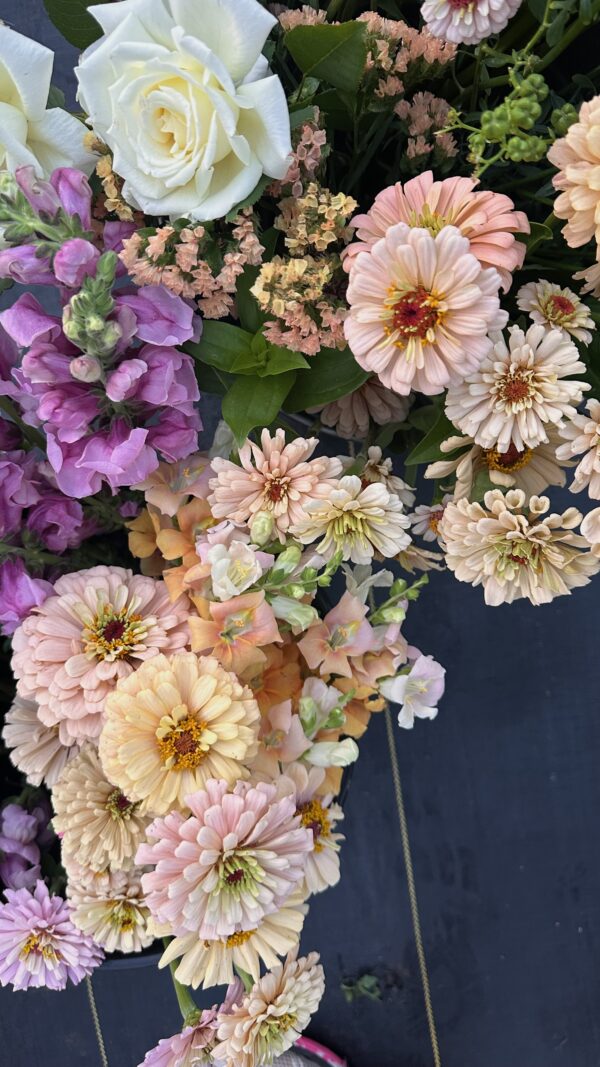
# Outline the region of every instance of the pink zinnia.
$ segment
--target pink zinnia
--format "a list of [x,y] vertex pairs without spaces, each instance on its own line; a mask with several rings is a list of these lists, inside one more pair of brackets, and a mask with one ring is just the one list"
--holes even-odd
[[60,897],[50,895],[44,881],[38,881],[32,894],[28,889],[5,890],[6,903],[0,904],[0,985],[13,985],[15,990],[44,987],[54,990],[63,990],[69,980],[76,985],[102,962],[103,954],[100,948],[87,936],[79,931],[71,921],[69,905]]
[[208,780],[206,788],[186,798],[192,814],[188,819],[176,812],[155,820],[148,829],[147,836],[151,843],[139,846],[136,861],[142,865],[152,865],[155,869],[141,877],[147,905],[160,924],[165,923],[176,937],[191,933],[210,940],[227,937],[239,930],[254,930],[263,917],[278,910],[303,878],[306,856],[313,846],[313,834],[302,826],[296,812],[295,790],[290,780],[282,779],[280,785],[238,782],[231,791],[224,780]]
[[358,240],[349,245],[344,255],[344,266],[350,270],[359,252],[368,250],[396,224],[402,221],[410,226],[428,229],[435,236],[444,226],[455,226],[470,242],[470,251],[480,262],[483,267],[495,267],[500,275],[504,291],[510,287],[514,270],[522,265],[526,246],[515,239],[515,233],[529,233],[530,227],[525,213],[514,210],[514,204],[508,196],[488,190],[476,190],[476,180],[465,177],[452,177],[436,182],[430,170],[403,184],[399,182],[379,193],[367,214],[356,215],[350,224],[355,227]]
[[105,699],[119,679],[128,676],[139,663],[161,652],[173,652],[181,649],[188,643],[187,602],[182,598],[172,604],[163,581],[137,575],[123,568],[101,566],[63,576],[56,581],[53,594],[27,617],[14,635],[12,665],[19,695],[37,701],[39,719],[47,726],[59,726],[60,741],[67,746],[86,738],[95,739],[100,734]]
[[147,1052],[143,1062],[139,1067],[204,1067],[213,1063],[211,1052],[216,1040],[218,1007],[203,1011],[197,1023],[186,1027],[179,1033],[159,1041],[158,1045]]
[[352,267],[347,295],[351,311],[345,323],[346,339],[360,366],[376,373],[382,383],[403,396],[414,390],[429,395],[441,393],[450,384],[462,380],[467,373],[477,369],[492,347],[488,334],[490,329],[500,329],[506,322],[506,313],[501,311],[498,294],[500,278],[496,270],[483,267],[470,250],[469,242],[455,226],[446,226],[434,237],[428,230],[397,223],[368,251],[360,253]]
[[319,441],[315,438],[297,438],[286,445],[284,430],[278,429],[273,437],[265,428],[261,435],[261,448],[248,439],[239,452],[240,466],[220,457],[213,459],[212,464],[216,477],[209,482],[213,493],[207,498],[213,514],[218,519],[226,518],[237,524],[247,523],[260,511],[272,514],[278,539],[284,544],[289,526],[305,518],[303,505],[310,500],[327,497],[341,471],[341,461],[327,457],[311,459]]

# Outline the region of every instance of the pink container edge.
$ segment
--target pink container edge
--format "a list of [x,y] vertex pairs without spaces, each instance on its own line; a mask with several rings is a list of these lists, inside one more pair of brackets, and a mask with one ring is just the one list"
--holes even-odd
[[342,1059],[330,1050],[321,1045],[317,1042],[307,1037],[301,1037],[294,1045],[299,1049],[317,1055],[323,1060],[323,1062],[331,1067],[347,1067],[347,1061]]

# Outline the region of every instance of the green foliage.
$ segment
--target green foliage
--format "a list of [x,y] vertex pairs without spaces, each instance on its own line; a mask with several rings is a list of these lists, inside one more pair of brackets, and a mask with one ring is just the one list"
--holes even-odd
[[222,413],[225,420],[233,431],[237,442],[240,446],[253,428],[270,425],[277,417],[287,394],[294,383],[295,371],[288,371],[276,376],[250,379],[238,377],[223,398]]
[[358,22],[346,22],[339,25],[320,24],[313,26],[298,26],[288,32],[285,37],[285,43],[295,62],[305,76],[310,76],[348,92],[356,91],[363,75],[367,54],[365,39],[366,26]]
[[99,25],[87,9],[96,0],[44,0],[44,5],[49,16],[54,25],[70,43],[83,50],[95,41],[101,34],[101,29]]
[[370,375],[360,368],[349,349],[337,350],[324,348],[309,360],[309,369],[298,373],[295,385],[286,402],[286,410],[293,412],[302,411],[315,406],[329,403],[359,388]]
[[308,369],[309,364],[301,354],[268,343],[260,329],[254,334],[225,322],[208,320],[205,324],[200,342],[187,344],[186,349],[194,358],[222,372],[246,376],[270,377],[286,373],[291,370]]
[[410,466],[433,462],[439,459],[442,454],[439,447],[442,441],[457,433],[456,429],[442,410],[435,423],[423,439],[419,442],[406,459],[406,465]]

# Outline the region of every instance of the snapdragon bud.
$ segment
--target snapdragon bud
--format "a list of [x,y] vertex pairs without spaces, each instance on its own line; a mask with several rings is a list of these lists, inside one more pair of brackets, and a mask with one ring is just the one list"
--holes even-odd
[[276,618],[281,619],[289,624],[296,630],[303,631],[318,621],[318,614],[315,608],[290,597],[281,595],[276,595],[270,599],[270,604]]
[[274,519],[271,513],[264,511],[258,511],[254,517],[250,525],[250,532],[253,543],[259,546],[267,544],[272,538],[274,527]]
[[341,767],[346,766],[356,761],[359,751],[357,744],[353,739],[347,738],[339,742],[317,742],[304,754],[303,759],[313,766],[326,767],[336,766]]
[[84,355],[73,359],[69,365],[69,370],[72,377],[78,381],[86,383],[92,383],[98,381],[102,378],[102,367],[98,359],[94,356]]

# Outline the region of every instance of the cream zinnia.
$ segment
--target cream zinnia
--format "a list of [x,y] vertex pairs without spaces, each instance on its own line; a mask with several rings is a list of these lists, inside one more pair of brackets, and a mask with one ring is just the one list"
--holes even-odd
[[343,560],[350,560],[355,563],[369,563],[376,551],[385,557],[392,557],[410,544],[410,538],[406,532],[409,522],[400,499],[380,483],[372,483],[363,488],[360,478],[351,474],[341,478],[326,500],[316,500],[306,505],[304,519],[291,529],[291,534],[304,544],[315,544],[316,551],[327,559],[341,551]]
[[327,427],[334,427],[338,436],[347,439],[355,438],[362,440],[367,437],[372,420],[378,425],[384,426],[394,422],[403,422],[408,414],[410,403],[409,399],[398,395],[381,384],[376,377],[369,379],[355,391],[324,406],[307,409],[309,413],[318,413],[322,424]]
[[465,499],[447,505],[440,527],[445,544],[446,563],[458,580],[483,586],[486,603],[494,606],[526,597],[535,605],[551,602],[554,597],[570,593],[572,589],[585,585],[600,568],[600,560],[589,552],[586,540],[573,532],[583,516],[573,507],[561,514],[548,514],[550,503],[547,497],[532,497],[525,511],[525,493],[515,489],[503,494],[500,489],[485,493],[484,504],[470,503]]
[[356,255],[371,248],[377,240],[385,236],[388,230],[399,222],[426,229],[434,236],[445,226],[455,226],[470,243],[470,251],[479,261],[482,267],[494,267],[500,275],[503,289],[508,290],[512,281],[512,273],[522,265],[525,253],[525,244],[516,240],[514,234],[530,232],[529,222],[524,212],[516,211],[510,197],[488,190],[479,190],[475,180],[465,177],[450,177],[437,182],[430,170],[404,183],[398,182],[379,193],[368,212],[354,217],[351,224],[356,228],[356,239],[344,252],[344,267],[351,270]]
[[455,475],[454,499],[470,497],[475,481],[480,474],[486,474],[493,485],[522,489],[527,497],[538,495],[551,485],[563,486],[566,481],[565,472],[557,457],[558,446],[561,438],[554,427],[548,429],[549,440],[533,448],[517,449],[512,443],[506,452],[502,453],[495,449],[484,449],[469,437],[454,436],[441,443],[440,450],[445,453],[459,453],[453,458],[433,463],[426,468],[425,478],[445,479],[451,475]]
[[47,727],[39,720],[37,704],[33,701],[25,700],[17,695],[6,715],[2,735],[12,763],[21,771],[31,785],[38,786],[45,782],[48,787],[52,787],[58,779],[69,760],[75,756],[79,750],[77,745],[64,746],[60,741],[58,727]]
[[600,179],[600,95],[591,100],[584,102],[581,107],[578,121],[570,126],[565,137],[556,140],[548,152],[548,159],[560,172],[553,177],[553,185],[560,193],[553,205],[554,215],[567,221],[562,234],[570,247],[579,247],[595,237],[597,244],[600,240],[600,197],[598,192]]
[[498,292],[501,281],[496,269],[482,267],[470,250],[469,240],[454,226],[447,226],[434,236],[428,230],[397,223],[368,250],[357,255],[351,270],[347,296],[350,309],[344,327],[347,341],[360,366],[375,373],[384,385],[403,395],[408,395],[412,389],[427,395],[437,394],[478,367],[491,348],[488,331],[503,328],[507,315],[500,310]]
[[501,335],[496,338],[493,350],[477,371],[449,389],[446,401],[446,413],[453,423],[484,448],[506,453],[512,446],[519,451],[534,447],[547,440],[550,426],[563,426],[565,421],[572,419],[588,385],[583,381],[569,379],[586,371],[573,342],[560,331],[535,324],[524,332],[517,326],[510,327],[508,345]]
[[234,982],[236,967],[249,974],[256,982],[260,976],[262,962],[268,969],[278,964],[278,957],[284,956],[298,944],[307,909],[302,892],[295,891],[285,904],[275,913],[264,916],[253,930],[239,930],[224,938],[213,940],[199,938],[195,933],[173,938],[161,959],[159,966],[163,967],[175,960],[181,959],[174,976],[182,984],[197,988],[201,983],[204,988]]
[[595,323],[589,312],[588,306],[570,289],[540,278],[538,281],[528,283],[520,288],[517,294],[517,304],[520,309],[528,313],[533,322],[542,324],[547,327],[561,330],[565,336],[570,335],[587,344],[591,343]]
[[184,807],[187,795],[203,787],[208,779],[217,776],[230,784],[247,775],[245,764],[256,754],[260,713],[251,691],[240,683],[236,675],[227,671],[213,657],[199,657],[192,653],[182,653],[172,657],[158,656],[121,681],[106,702],[105,722],[100,739],[100,755],[105,773],[131,800],[142,801],[143,813],[163,814],[173,807]]
[[211,463],[217,477],[210,481],[211,494],[208,499],[214,516],[219,519],[226,518],[237,524],[250,523],[258,511],[273,515],[275,532],[283,544],[290,525],[304,518],[304,507],[310,500],[327,498],[336,484],[335,480],[341,471],[341,461],[325,457],[310,459],[319,443],[316,438],[297,438],[286,445],[284,430],[279,429],[273,437],[265,428],[261,435],[261,447],[248,440],[239,451],[240,466],[220,457],[214,458]]
[[344,839],[343,835],[335,832],[336,823],[344,818],[341,806],[333,803],[333,796],[329,794],[324,795],[320,794],[325,778],[325,770],[318,766],[307,767],[301,763],[295,763],[286,767],[285,774],[295,782],[297,811],[300,816],[301,822],[313,834],[314,848],[307,858],[305,872],[305,883],[308,894],[316,894],[338,883],[340,876],[340,863],[339,856],[340,844]]
[[108,952],[119,951],[125,953],[139,952],[154,941],[154,934],[148,926],[149,912],[144,900],[140,879],[141,871],[133,869],[129,871],[114,871],[105,879],[88,879],[82,884],[69,879],[67,892],[72,911],[72,922]]
[[136,850],[143,838],[149,820],[139,814],[139,804],[131,801],[107,779],[93,746],[87,745],[68,765],[52,791],[52,801],[54,810],[53,827],[61,837],[63,847],[78,864],[100,873],[110,866],[112,870],[132,867]]
[[557,449],[557,457],[566,461],[577,455],[583,455],[576,468],[573,482],[570,488],[572,492],[579,492],[586,488],[591,499],[600,499],[600,401],[592,399],[587,402],[587,414],[577,414],[562,427],[561,436],[567,441]]
[[302,826],[297,815],[292,782],[283,778],[280,789],[272,784],[239,782],[230,792],[225,781],[208,780],[205,789],[186,797],[192,815],[186,819],[177,811],[155,820],[148,829],[149,844],[141,844],[136,861],[156,868],[142,878],[150,910],[159,923],[166,923],[176,936],[192,933],[209,940],[227,937],[240,930],[254,930],[264,916],[278,910],[303,879],[306,855],[313,847],[312,834]]
[[256,1067],[270,1063],[292,1046],[307,1026],[320,1001],[324,991],[324,976],[317,952],[297,960],[294,952],[287,957],[285,963],[274,968],[256,983],[240,1003],[235,1003],[229,1012],[219,1014],[218,1043],[213,1054],[217,1062],[223,1061],[225,1067]]
[[188,642],[187,602],[182,598],[172,603],[163,582],[137,575],[123,568],[100,566],[59,577],[54,586],[54,594],[28,616],[14,634],[12,665],[19,695],[38,701],[40,721],[51,727],[58,725],[60,739],[65,744],[99,737],[105,700],[119,679],[123,679],[133,671],[136,665],[164,651],[177,651]]

